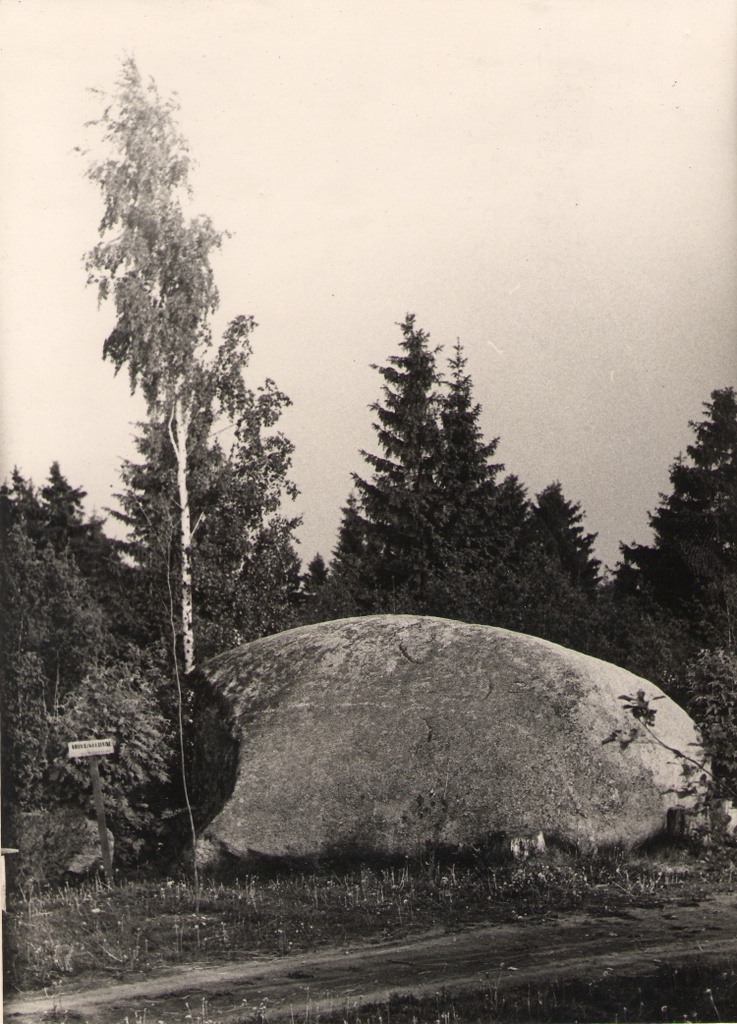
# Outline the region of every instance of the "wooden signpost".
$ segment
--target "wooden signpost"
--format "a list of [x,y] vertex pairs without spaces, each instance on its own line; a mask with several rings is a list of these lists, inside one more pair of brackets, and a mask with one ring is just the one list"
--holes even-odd
[[100,757],[114,753],[114,742],[111,738],[80,741],[73,741],[68,744],[68,755],[69,759],[82,758],[89,758],[94,800],[97,819],[104,870],[108,884],[112,885],[113,877],[112,858],[108,838],[98,765]]

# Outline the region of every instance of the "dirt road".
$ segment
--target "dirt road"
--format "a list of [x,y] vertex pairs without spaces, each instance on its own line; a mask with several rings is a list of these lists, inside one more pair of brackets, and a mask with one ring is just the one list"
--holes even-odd
[[595,981],[608,973],[649,973],[659,965],[696,956],[715,959],[737,954],[737,895],[721,895],[690,906],[671,902],[663,909],[631,909],[615,915],[568,915],[508,924],[475,927],[451,934],[420,935],[399,943],[324,949],[315,953],[249,960],[236,963],[187,965],[162,974],[90,989],[62,985],[56,993],[31,993],[6,1000],[5,1019],[9,1024],[35,1024],[56,1008],[59,1018],[92,1024],[114,1024],[145,1019],[150,1022],[196,1020],[223,1022],[247,1019],[262,1005],[268,1020],[290,1019],[386,999],[390,993],[428,994],[444,986],[456,990],[487,985],[501,989],[514,985],[573,977]]

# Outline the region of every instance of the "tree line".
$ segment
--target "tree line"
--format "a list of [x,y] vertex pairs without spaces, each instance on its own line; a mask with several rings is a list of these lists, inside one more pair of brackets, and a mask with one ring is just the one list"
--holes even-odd
[[133,60],[126,60],[117,92],[98,121],[107,154],[88,171],[103,200],[99,240],[86,256],[89,279],[117,316],[102,353],[146,398],[146,419],[137,426],[136,458],[123,464],[115,518],[126,526],[126,540],[111,539],[99,517],[85,515],[83,489],[68,482],[56,462],[40,489],[16,470],[0,489],[0,583],[4,640],[0,657],[5,840],[19,812],[89,801],[87,775],[65,757],[68,740],[113,734],[119,753],[105,767],[106,796],[121,858],[133,862],[153,850],[178,847],[195,825],[197,796],[185,788],[192,700],[188,679],[195,665],[238,644],[297,625],[332,618],[386,612],[438,615],[526,632],[614,662],[656,682],[691,711],[701,726],[720,781],[737,783],[737,656],[734,633],[737,590],[737,397],[732,387],[713,390],[687,449],[671,466],[671,490],[651,513],[652,543],[621,545],[621,560],[612,573],[603,573],[581,508],[555,480],[534,497],[496,458],[499,438],[485,439],[464,348],[458,341],[447,359],[411,313],[398,325],[397,352],[376,368],[381,393],[371,408],[376,439],[346,497],[335,550],[302,568],[294,539],[300,519],[289,512],[297,491],[290,477],[293,445],[277,427],[289,400],[272,379],[252,388],[246,376],[257,324],[250,315],[237,315],[216,342],[210,326],[219,301],[210,258],[225,238],[206,217],[189,217],[189,152],[175,124],[176,105],[144,82]]

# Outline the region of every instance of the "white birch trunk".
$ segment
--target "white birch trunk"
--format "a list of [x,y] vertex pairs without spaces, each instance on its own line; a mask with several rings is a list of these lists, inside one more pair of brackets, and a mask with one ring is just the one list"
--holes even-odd
[[174,404],[173,415],[173,425],[170,421],[170,434],[177,462],[177,479],[180,510],[181,558],[181,624],[183,644],[183,665],[185,674],[193,670],[195,665],[193,626],[192,578],[191,567],[191,547],[192,535],[186,470],[187,456],[187,435],[189,423],[189,414],[183,407],[181,398],[177,397]]

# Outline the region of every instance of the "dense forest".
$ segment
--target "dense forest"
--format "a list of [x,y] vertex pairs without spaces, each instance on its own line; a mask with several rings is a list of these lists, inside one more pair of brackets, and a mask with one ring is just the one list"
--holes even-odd
[[727,386],[706,395],[702,420],[691,423],[692,442],[670,467],[670,490],[650,513],[651,544],[621,545],[621,559],[612,572],[602,571],[581,505],[554,480],[535,496],[495,458],[499,439],[483,437],[472,375],[461,343],[445,354],[409,313],[398,326],[396,352],[377,368],[374,451],[357,454],[334,550],[302,567],[297,553],[290,441],[277,427],[289,399],[271,379],[252,389],[245,378],[257,325],[250,315],[236,317],[216,342],[209,327],[219,301],[209,258],[224,239],[207,218],[187,218],[189,155],[174,121],[175,110],[128,60],[116,96],[98,122],[110,154],[90,166],[89,177],[102,196],[100,239],[86,256],[90,280],[117,314],[102,353],[146,398],[147,417],[138,425],[137,458],[124,464],[114,517],[126,527],[124,541],[110,538],[101,519],[85,514],[83,482],[69,482],[56,462],[39,486],[16,470],[0,489],[0,593],[4,642],[0,653],[4,842],[11,843],[18,813],[89,802],[88,774],[65,756],[68,740],[113,735],[119,753],[105,764],[105,795],[120,862],[134,863],[155,849],[176,848],[187,831],[181,762],[187,760],[192,698],[187,678],[197,664],[240,643],[308,622],[381,612],[429,614],[523,631],[613,662],[658,684],[693,715],[702,730],[721,787],[737,785],[737,460],[737,394]]

